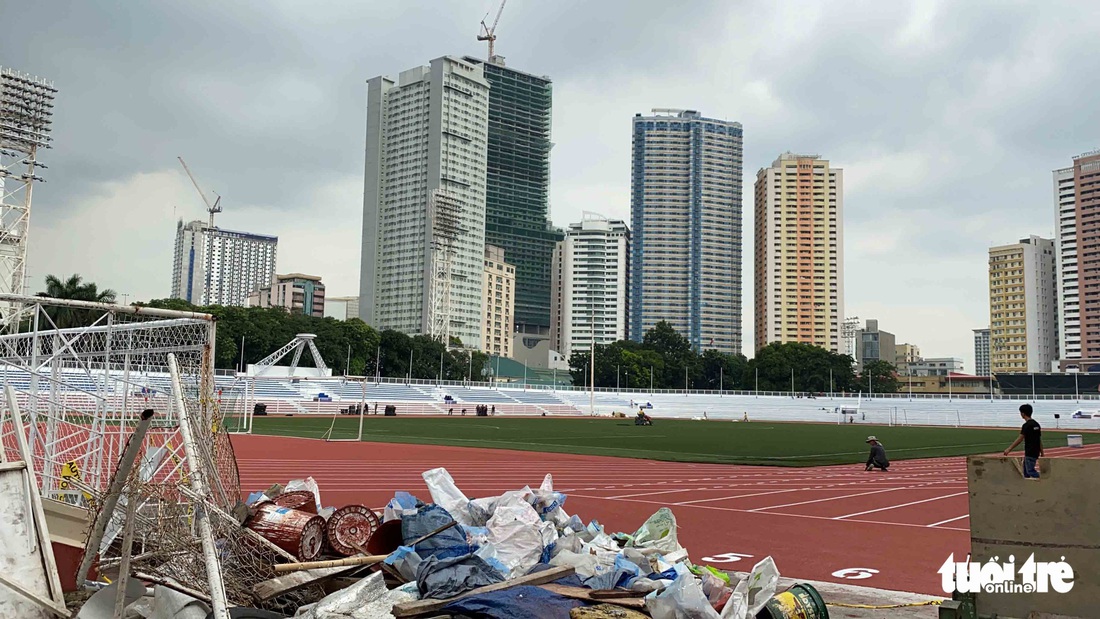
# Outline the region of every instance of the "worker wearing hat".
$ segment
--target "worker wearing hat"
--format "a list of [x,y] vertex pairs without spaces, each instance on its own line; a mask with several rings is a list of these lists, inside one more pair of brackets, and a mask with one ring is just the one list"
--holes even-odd
[[873,468],[888,472],[889,462],[884,448],[877,438],[877,436],[868,436],[865,442],[871,445],[871,450],[867,461],[865,470],[870,472]]

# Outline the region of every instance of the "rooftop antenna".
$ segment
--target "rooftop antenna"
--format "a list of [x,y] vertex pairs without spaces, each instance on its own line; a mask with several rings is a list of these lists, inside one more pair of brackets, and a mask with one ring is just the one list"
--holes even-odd
[[181,157],[177,157],[181,164],[207,208],[209,215],[209,227],[214,228],[214,215],[223,211],[220,205],[220,200],[221,196],[213,192],[216,198],[212,205],[199,185],[187,165]]
[[[488,41],[488,62],[493,63],[496,57],[494,49],[494,44],[497,37],[495,32],[507,0],[502,0],[494,21],[491,27],[487,26],[484,17],[481,23],[481,32],[477,37],[477,41]],[[486,19],[489,13],[486,13]]]

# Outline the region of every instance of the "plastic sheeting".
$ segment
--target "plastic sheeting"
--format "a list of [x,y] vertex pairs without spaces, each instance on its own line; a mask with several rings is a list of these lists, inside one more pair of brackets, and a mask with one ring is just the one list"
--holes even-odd
[[[403,545],[409,546],[414,541],[452,522],[453,518],[447,510],[437,505],[428,505],[421,508],[411,515],[402,516],[401,522]],[[445,558],[469,554],[472,550],[467,543],[465,534],[457,526],[440,532],[417,544],[416,551],[423,558],[430,556]]]
[[421,598],[443,599],[456,596],[479,587],[498,583],[504,580],[503,575],[479,557],[471,555],[441,559],[437,556],[428,557],[419,564],[416,575],[416,581]]
[[445,607],[442,611],[478,619],[560,619],[568,616],[571,609],[584,606],[584,602],[555,594],[535,586],[518,586],[504,590],[466,597]]
[[347,588],[333,593],[315,604],[300,608],[295,616],[296,619],[393,619],[392,609],[395,604],[417,599],[416,594],[410,591],[411,584],[387,592],[382,574],[377,572]]

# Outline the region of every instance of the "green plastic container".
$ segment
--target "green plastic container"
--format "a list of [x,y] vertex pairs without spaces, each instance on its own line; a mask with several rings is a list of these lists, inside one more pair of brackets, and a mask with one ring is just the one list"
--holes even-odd
[[773,596],[757,614],[755,619],[828,619],[829,615],[826,604],[814,587],[808,584],[802,583],[794,585],[787,590]]

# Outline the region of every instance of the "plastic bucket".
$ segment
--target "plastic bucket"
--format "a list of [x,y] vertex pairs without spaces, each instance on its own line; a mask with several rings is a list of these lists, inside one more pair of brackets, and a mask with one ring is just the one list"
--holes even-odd
[[801,583],[794,585],[785,591],[774,595],[756,615],[756,619],[828,619],[829,615],[826,604],[814,587],[808,584]]
[[1067,435],[1067,441],[1068,447],[1075,448],[1082,448],[1083,444],[1082,435],[1075,434]]

